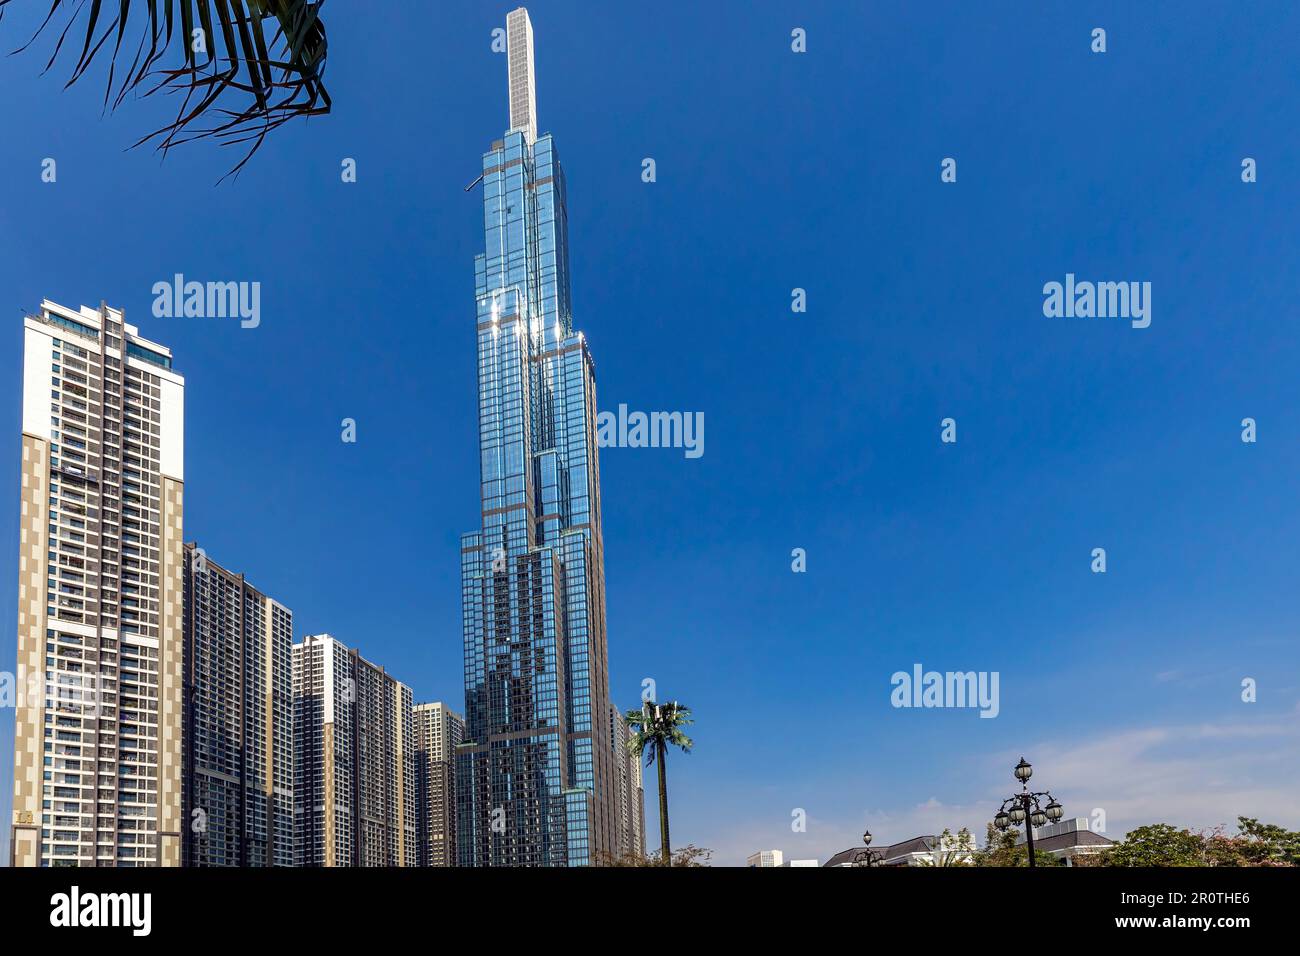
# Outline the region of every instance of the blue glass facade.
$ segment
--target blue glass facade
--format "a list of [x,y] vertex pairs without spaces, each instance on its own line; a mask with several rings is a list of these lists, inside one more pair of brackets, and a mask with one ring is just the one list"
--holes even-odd
[[476,257],[478,384],[481,481],[481,529],[462,536],[462,571],[466,736],[456,755],[458,863],[464,866],[578,866],[616,848],[614,777],[607,667],[594,367],[585,339],[572,329],[564,172],[549,134],[530,144],[528,130],[511,131],[483,157],[485,253]]

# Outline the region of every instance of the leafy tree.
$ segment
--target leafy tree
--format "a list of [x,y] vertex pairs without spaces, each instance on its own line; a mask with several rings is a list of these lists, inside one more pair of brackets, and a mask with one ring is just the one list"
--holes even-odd
[[921,865],[939,867],[968,867],[977,865],[976,858],[976,850],[973,837],[968,828],[962,827],[954,837],[949,827],[945,828],[939,838],[938,843],[929,860],[923,860]]
[[661,856],[662,865],[673,866],[670,847],[666,770],[666,752],[669,745],[675,746],[688,753],[693,746],[693,742],[681,728],[693,723],[690,708],[675,701],[661,704],[646,701],[641,710],[631,710],[624,715],[625,722],[635,731],[628,742],[629,753],[641,757],[644,753],[647,766],[658,762],[658,781],[660,825],[662,841]]
[[1300,866],[1300,832],[1288,831],[1281,827],[1269,824],[1261,824],[1256,818],[1238,817],[1240,836],[1253,850],[1252,856],[1255,861],[1264,865],[1279,865]]
[[1152,824],[1130,831],[1124,839],[1104,854],[1106,864],[1113,866],[1137,867],[1146,866],[1172,867],[1203,866],[1208,865],[1205,836],[1186,829],[1179,829],[1167,824]]
[[[322,0],[93,0],[53,0],[44,20],[20,53],[53,23],[60,34],[45,69],[52,67],[74,26],[84,35],[67,87],[81,79],[107,44],[109,63],[104,108],[117,108],[132,91],[147,97],[160,91],[182,94],[175,120],[134,144],[158,138],[157,148],[164,153],[173,146],[209,136],[223,144],[252,144],[244,157],[230,172],[238,172],[272,131],[293,118],[328,113],[332,104],[322,80],[327,50],[325,29],[319,15]],[[12,0],[0,0],[1,19]]]
[[1262,846],[1256,844],[1242,836],[1231,837],[1224,834],[1224,829],[1221,825],[1210,831],[1198,833],[1203,843],[1202,865],[1221,867],[1225,866],[1232,867],[1264,865],[1267,852]]
[[1221,826],[1208,831],[1194,831],[1163,824],[1140,827],[1130,832],[1122,842],[1097,857],[1095,865],[1126,866],[1186,866],[1209,867],[1282,866],[1300,866],[1300,834],[1275,825],[1262,824],[1254,818],[1238,817],[1239,833],[1234,836],[1225,835]]
[[[1009,827],[1005,830],[999,830],[989,821],[986,830],[986,840],[984,848],[975,854],[974,865],[985,867],[1028,867],[1028,854],[1026,845],[1017,843],[1021,835],[1019,829],[1013,826]],[[1050,854],[1036,849],[1035,854],[1035,865],[1048,867],[1062,865],[1062,861]]]
[[620,855],[606,854],[598,856],[596,865],[608,867],[708,867],[712,854],[712,850],[688,844],[674,853],[670,862],[666,863],[661,855],[643,855],[633,852]]

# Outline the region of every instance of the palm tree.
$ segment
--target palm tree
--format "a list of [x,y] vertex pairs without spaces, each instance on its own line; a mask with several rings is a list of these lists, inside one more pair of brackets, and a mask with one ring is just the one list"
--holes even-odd
[[666,751],[669,744],[678,747],[684,752],[690,752],[694,742],[680,728],[693,723],[690,708],[675,701],[662,704],[646,701],[641,710],[629,710],[623,720],[635,731],[628,743],[628,752],[638,757],[645,753],[647,767],[658,760],[658,784],[661,834],[662,838],[661,859],[663,866],[671,865],[671,859],[666,778]]
[[[294,118],[330,112],[331,101],[322,81],[327,49],[325,30],[319,15],[322,0],[134,0],[95,1],[54,0],[32,38],[15,53],[26,49],[54,20],[59,36],[46,68],[52,67],[74,25],[85,35],[67,86],[81,78],[107,42],[111,49],[104,108],[116,107],[134,90],[148,96],[159,91],[182,93],[175,120],[134,144],[158,138],[157,148],[163,152],[178,144],[210,136],[225,144],[252,143],[246,155],[230,172],[237,172],[259,147],[268,133]],[[12,0],[0,0],[1,19]]]

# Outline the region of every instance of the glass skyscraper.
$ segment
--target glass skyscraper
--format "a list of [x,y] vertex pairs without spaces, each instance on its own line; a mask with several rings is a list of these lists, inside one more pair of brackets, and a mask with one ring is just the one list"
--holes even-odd
[[573,331],[569,276],[565,179],[551,135],[536,135],[532,31],[527,11],[521,8],[508,14],[507,34],[511,129],[483,155],[485,253],[476,257],[478,384],[481,472],[481,529],[461,537],[465,666],[465,741],[457,749],[457,860],[461,866],[580,866],[621,850],[616,820],[615,775],[606,651],[603,557],[597,452],[594,365],[582,333]]

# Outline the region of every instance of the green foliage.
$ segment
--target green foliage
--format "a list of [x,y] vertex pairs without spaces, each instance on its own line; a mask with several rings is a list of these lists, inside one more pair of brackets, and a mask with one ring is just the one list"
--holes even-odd
[[1123,841],[1097,858],[1097,864],[1111,866],[1232,867],[1255,866],[1300,866],[1300,834],[1275,825],[1262,824],[1254,818],[1238,817],[1239,833],[1235,836],[1226,836],[1220,827],[1210,831],[1193,831],[1162,824],[1140,827],[1130,832]]
[[1239,816],[1238,821],[1241,835],[1238,839],[1248,843],[1255,852],[1250,855],[1261,864],[1300,866],[1300,831],[1288,831],[1276,825],[1261,824],[1257,819]]
[[1108,865],[1129,867],[1150,866],[1173,867],[1205,865],[1205,842],[1201,836],[1185,829],[1180,830],[1168,824],[1152,824],[1130,831],[1126,838],[1105,854]]
[[[984,848],[976,853],[972,865],[986,867],[1028,867],[1028,854],[1026,845],[1016,845],[1021,835],[1019,828],[1009,827],[1001,832],[989,821],[986,831],[986,842]],[[1036,866],[1050,867],[1063,865],[1063,861],[1048,853],[1036,849],[1034,858]]]
[[678,747],[684,752],[690,752],[695,742],[683,732],[682,727],[693,724],[690,708],[675,702],[658,705],[648,701],[641,710],[628,710],[623,719],[633,731],[628,743],[629,752],[637,756],[645,755],[647,766],[654,763],[656,752],[670,745]]

